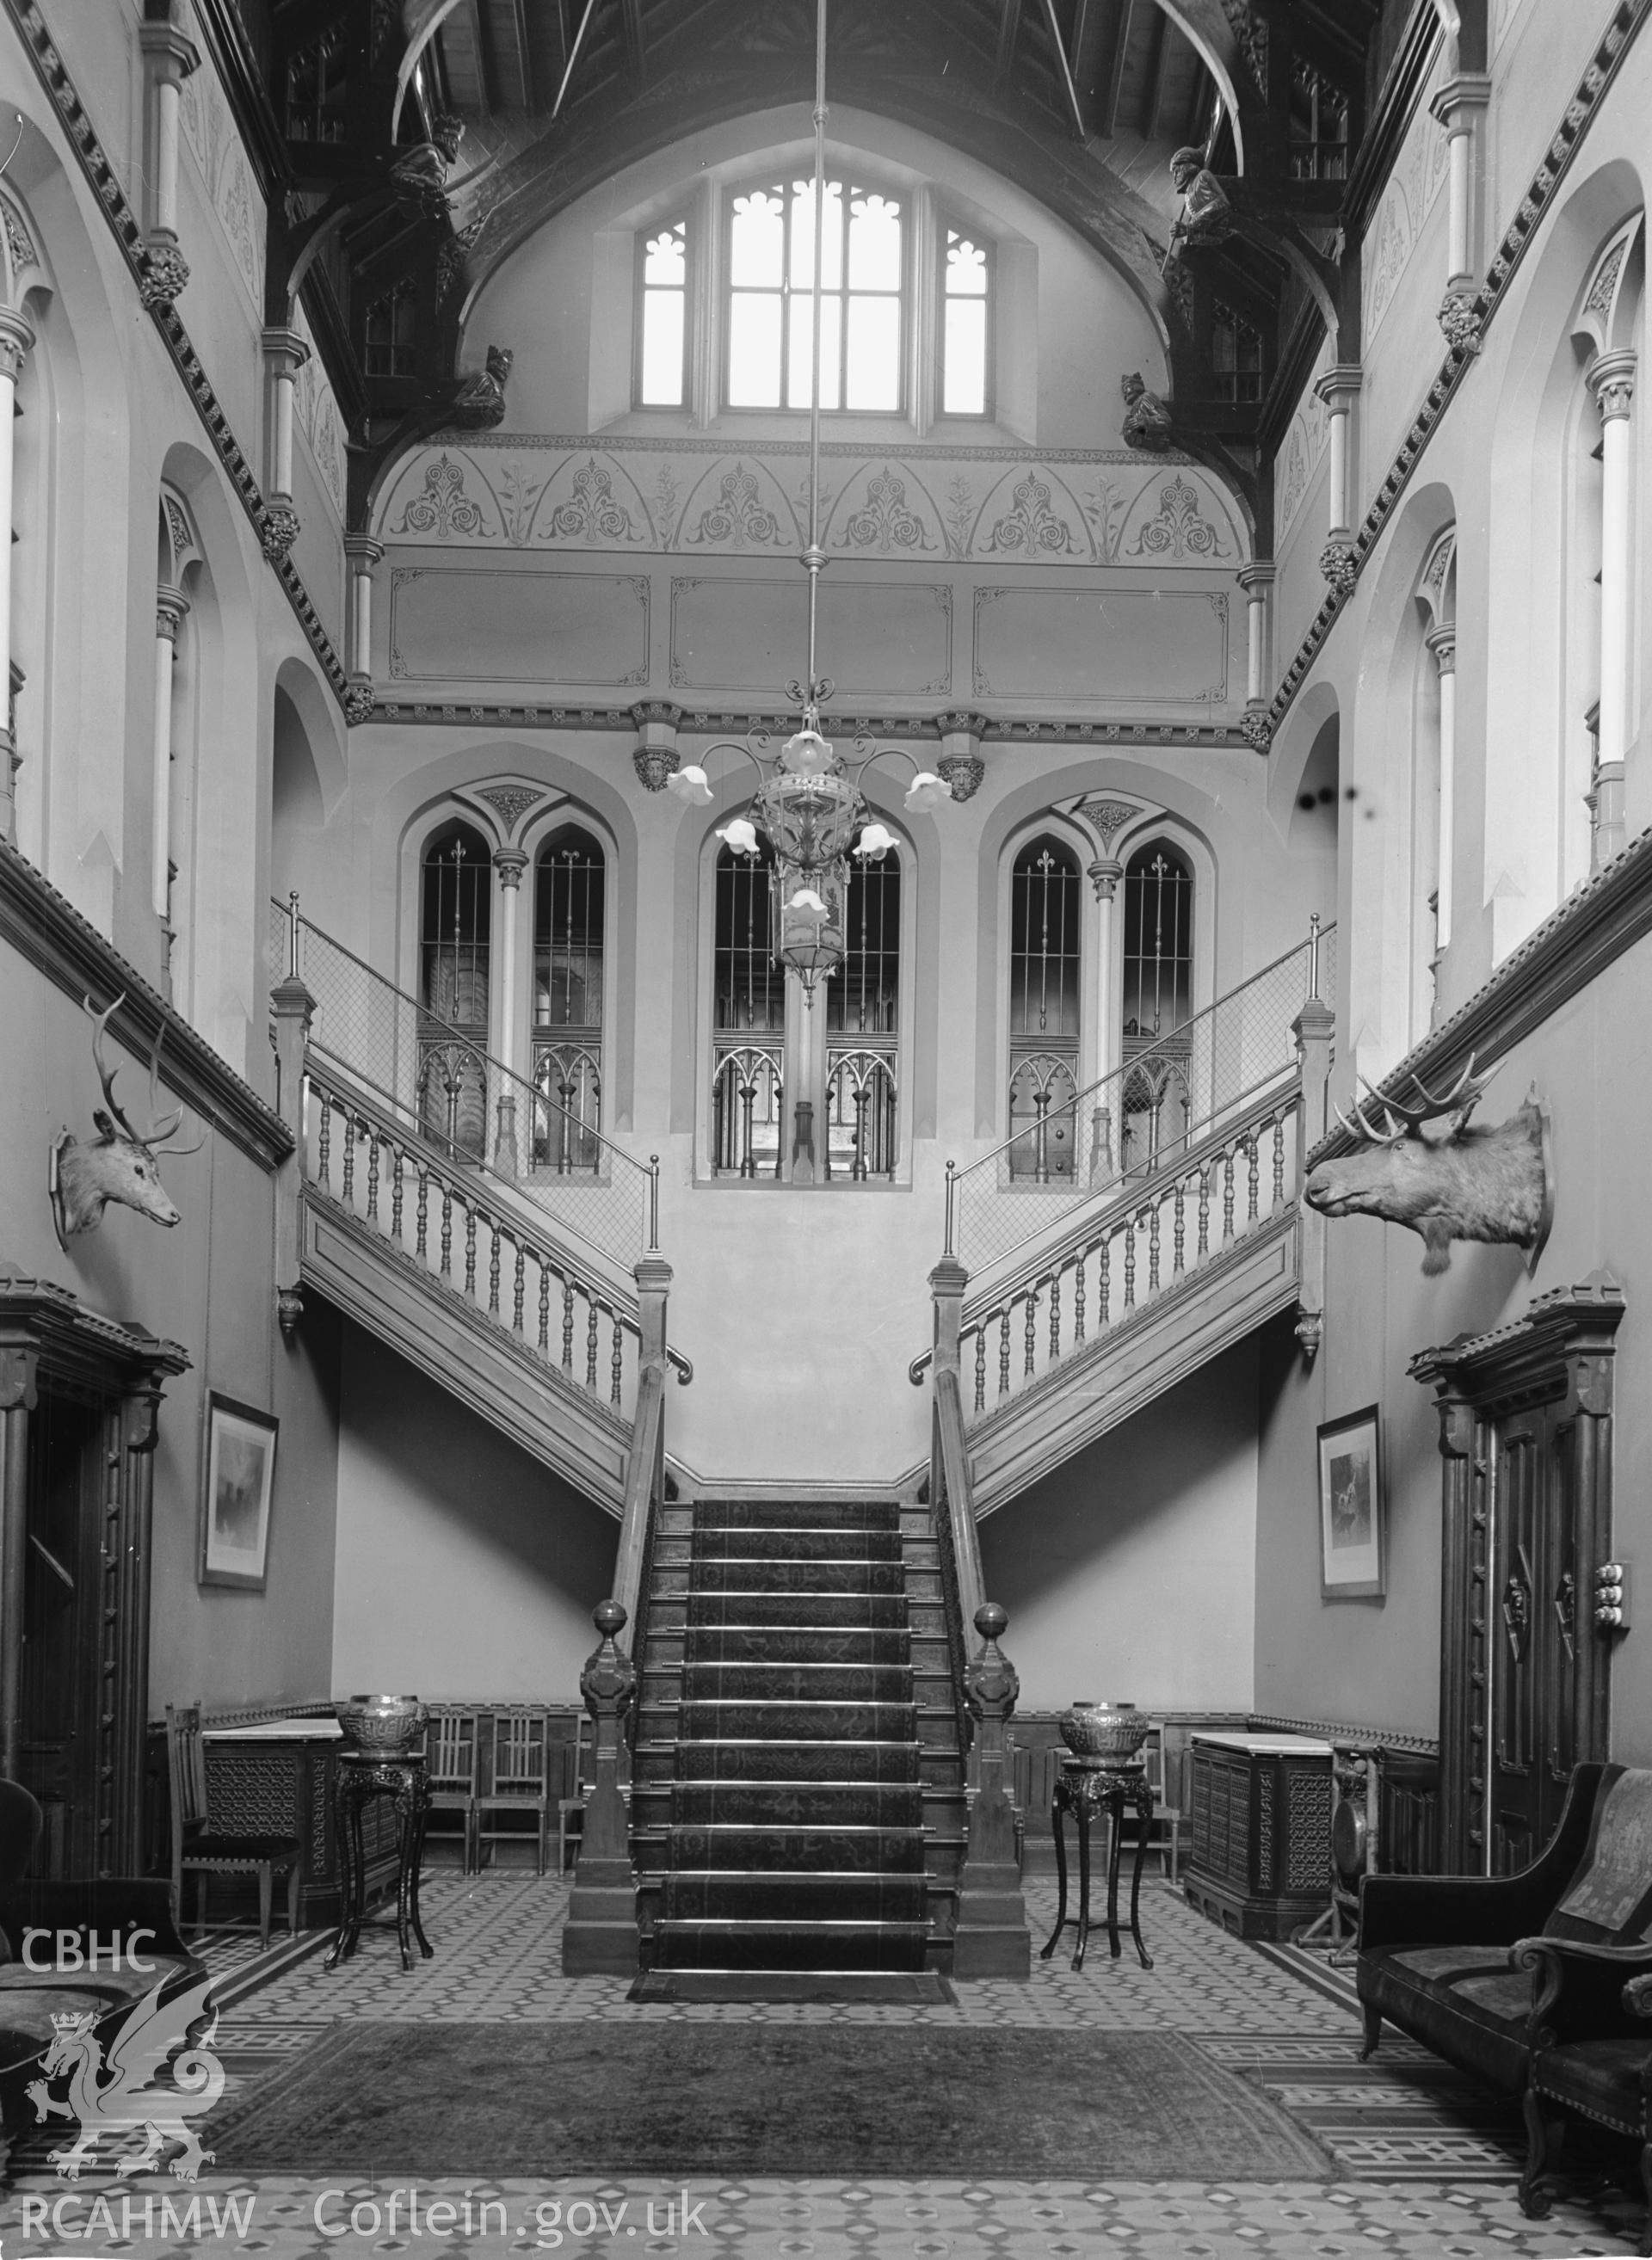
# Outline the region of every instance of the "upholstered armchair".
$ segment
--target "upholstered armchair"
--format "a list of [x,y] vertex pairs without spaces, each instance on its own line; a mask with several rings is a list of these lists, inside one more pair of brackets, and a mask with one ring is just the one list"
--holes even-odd
[[1550,2211],[1566,2113],[1575,2114],[1638,2144],[1641,2179],[1649,2208],[1639,2250],[1652,2256],[1652,1944],[1605,1946],[1543,1938],[1520,1942],[1515,1959],[1535,1974],[1536,1988],[1532,2020],[1533,2054],[1524,2106],[1529,2149],[1519,2192],[1522,2211],[1528,2218],[1541,2219]]

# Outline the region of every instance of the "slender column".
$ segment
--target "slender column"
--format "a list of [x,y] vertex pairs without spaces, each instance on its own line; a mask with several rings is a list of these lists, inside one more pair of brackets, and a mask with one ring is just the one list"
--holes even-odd
[[1438,317],[1450,343],[1471,347],[1477,340],[1469,309],[1483,261],[1477,165],[1481,139],[1478,122],[1490,100],[1491,79],[1484,73],[1459,72],[1442,83],[1429,104],[1432,116],[1444,126],[1448,138],[1448,268],[1445,297]]
[[[1095,1079],[1100,1081],[1112,1075],[1119,1063],[1113,1041],[1114,992],[1117,985],[1116,953],[1117,889],[1124,873],[1122,862],[1113,856],[1094,860],[1087,868],[1097,898],[1093,995],[1092,1036]],[[1114,1173],[1111,1091],[1104,1088],[1091,1112],[1091,1183],[1108,1183]]]
[[1268,701],[1272,590],[1277,576],[1277,565],[1270,560],[1258,560],[1241,569],[1235,577],[1246,596],[1248,607],[1247,703],[1249,706],[1265,705]]
[[[517,997],[518,910],[521,879],[529,858],[522,849],[508,848],[497,851],[492,859],[497,879],[495,898],[495,928],[501,966],[499,1026],[497,1056],[502,1064],[516,1072],[519,1048]],[[514,1088],[508,1086],[497,1096],[495,1166],[512,1176],[519,1168]]]
[[297,375],[310,359],[310,347],[300,333],[283,328],[267,328],[262,334],[262,342],[270,383],[270,418],[268,454],[269,488],[272,497],[290,501],[293,490],[294,390]]
[[164,584],[157,590],[155,622],[152,794],[152,909],[163,925],[168,919],[170,841],[173,675],[177,635],[190,606],[181,590]]
[[1632,559],[1632,433],[1628,418],[1634,406],[1634,349],[1601,354],[1589,371],[1589,385],[1600,411],[1600,762],[1594,783],[1598,830],[1623,821],[1623,762],[1629,748],[1629,562]]
[[0,1345],[0,1776],[15,1780],[19,1771],[21,1730],[21,1656],[24,1615],[29,1414],[35,1405],[38,1352],[32,1344],[14,1341]]
[[350,584],[350,681],[346,697],[347,719],[353,724],[367,720],[373,708],[372,604],[374,567],[384,556],[384,546],[368,533],[357,532],[346,533],[343,543],[349,563]]
[[297,942],[297,897],[293,895],[291,912],[293,922],[288,976],[270,991],[270,1010],[274,1020],[278,1075],[277,1104],[282,1119],[295,1137],[295,1150],[280,1164],[275,1179],[275,1279],[278,1317],[283,1334],[290,1341],[302,1312],[302,1206],[304,1170],[304,1058],[316,1003],[298,973]]
[[11,676],[11,598],[14,441],[17,386],[25,357],[34,341],[34,331],[25,317],[15,309],[0,306],[0,690],[6,692],[4,707],[0,707],[0,817],[5,838],[15,841],[15,776],[21,761],[13,739],[9,690]]
[[139,28],[147,82],[147,190],[146,273],[139,288],[147,305],[170,304],[187,285],[190,271],[178,243],[178,169],[181,87],[199,66],[199,52],[176,25],[166,20],[146,20]]
[[1299,1197],[1306,1177],[1305,1157],[1327,1128],[1327,1094],[1334,1036],[1334,1018],[1332,1009],[1319,995],[1319,919],[1312,919],[1310,994],[1292,1026],[1298,1049],[1301,1089],[1297,1169],[1299,1261],[1298,1312],[1295,1330],[1308,1362],[1315,1356],[1322,1336],[1326,1296],[1327,1219]]
[[1338,364],[1327,371],[1314,389],[1329,411],[1328,528],[1327,545],[1320,558],[1322,572],[1334,589],[1345,594],[1355,579],[1353,543],[1354,469],[1352,453],[1352,406],[1361,390],[1362,370],[1358,364]]
[[1425,638],[1439,674],[1438,787],[1435,901],[1435,966],[1451,940],[1453,911],[1453,866],[1455,855],[1455,627],[1449,622],[1434,629]]

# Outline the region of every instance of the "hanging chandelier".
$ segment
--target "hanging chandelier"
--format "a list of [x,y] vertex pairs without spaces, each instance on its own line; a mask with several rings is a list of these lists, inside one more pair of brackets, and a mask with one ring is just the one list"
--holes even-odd
[[[771,857],[770,948],[773,957],[798,976],[811,1010],[817,983],[840,968],[846,955],[846,904],[852,861],[881,861],[898,842],[887,826],[875,819],[861,790],[861,779],[871,763],[887,757],[904,762],[914,771],[904,801],[909,812],[926,810],[953,796],[946,780],[898,747],[880,748],[867,733],[856,735],[854,769],[820,731],[820,710],[834,688],[817,669],[818,583],[827,561],[819,540],[821,325],[826,121],[825,90],[826,0],[817,0],[814,140],[812,377],[808,544],[800,560],[808,577],[807,676],[787,685],[790,697],[802,710],[801,727],[774,753],[769,733],[753,731],[745,740],[718,740],[705,750],[743,753],[757,768],[760,781],[747,808],[717,832],[730,851],[754,859]],[[669,790],[687,803],[710,804],[715,797],[704,766],[682,766],[665,780]]]

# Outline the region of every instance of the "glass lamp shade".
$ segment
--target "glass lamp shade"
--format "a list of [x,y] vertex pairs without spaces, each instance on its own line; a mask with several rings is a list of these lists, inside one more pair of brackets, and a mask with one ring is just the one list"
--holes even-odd
[[808,884],[810,874],[844,858],[866,818],[865,805],[853,783],[840,775],[826,772],[770,776],[756,796],[756,819],[782,862],[797,867]]
[[825,869],[817,863],[806,869],[785,857],[778,858],[775,883],[771,888],[773,955],[799,976],[811,997],[817,981],[836,970],[846,953],[844,914],[847,873],[841,858]]

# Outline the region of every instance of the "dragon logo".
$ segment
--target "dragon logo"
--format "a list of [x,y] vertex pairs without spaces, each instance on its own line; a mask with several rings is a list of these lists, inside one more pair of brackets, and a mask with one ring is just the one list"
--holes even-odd
[[[60,2178],[75,2181],[83,2167],[95,2167],[99,2140],[136,2135],[138,2145],[114,2160],[114,2171],[122,2178],[158,2167],[164,2150],[180,2145],[169,2170],[177,2180],[192,2183],[215,2154],[204,2150],[189,2121],[205,2115],[221,2099],[226,2081],[221,2063],[209,2050],[217,2035],[217,2012],[196,2045],[189,2046],[191,2028],[207,2016],[211,1979],[207,1978],[161,2005],[162,1980],[130,2007],[106,2042],[98,2036],[97,2013],[54,2016],[54,2038],[41,2062],[42,2076],[25,2089],[40,2124],[58,2117],[79,2121],[80,2135],[72,2146],[48,2153]],[[49,2090],[58,2078],[68,2082],[68,2099],[55,2099]],[[177,2050],[169,2085],[157,2085],[157,2078]]]

